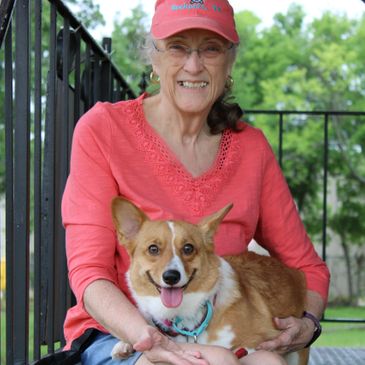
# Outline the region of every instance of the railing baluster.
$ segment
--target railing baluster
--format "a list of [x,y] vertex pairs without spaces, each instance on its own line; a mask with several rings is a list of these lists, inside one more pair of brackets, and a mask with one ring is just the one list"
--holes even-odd
[[[106,58],[101,61],[101,100],[104,101],[111,101],[112,91],[111,65]],[[108,54],[112,53],[111,52],[111,38],[103,38],[103,43],[102,43],[104,51]]]
[[93,73],[94,71],[93,78],[93,88],[92,92],[93,96],[93,102],[96,103],[96,102],[101,100],[101,90],[100,92],[101,86],[101,68],[100,61],[101,63],[100,57],[98,54],[94,54],[93,59],[94,60],[93,65]]
[[[56,212],[61,212],[61,201],[62,195],[66,182],[69,171],[69,153],[70,137],[69,133],[70,127],[70,107],[69,102],[70,98],[69,77],[71,57],[70,54],[70,28],[69,19],[65,16],[63,27],[63,49],[62,56],[63,60],[62,81],[62,93],[60,105],[61,109],[59,115],[63,115],[61,119],[56,119],[59,125],[55,128],[60,132],[56,134],[61,136],[61,140],[59,143],[58,156],[55,167],[59,174],[59,182],[57,194]],[[66,314],[68,297],[67,280],[63,280],[62,273],[67,272],[65,245],[65,232],[63,228],[60,214],[57,214],[56,223],[57,221],[56,248],[56,255],[59,259],[57,263],[56,288],[59,288],[56,294],[59,310],[57,314],[56,321],[57,332],[62,334],[62,324]],[[63,335],[60,341],[64,344]]]
[[41,216],[41,184],[42,144],[42,0],[35,0],[34,7],[35,36],[34,73],[34,162],[34,344],[34,358],[39,359],[41,355],[40,353],[41,341],[41,331],[40,327],[41,321],[41,241],[42,243],[41,228],[42,223]]
[[85,111],[89,109],[93,105],[94,101],[93,99],[92,84],[92,67],[91,52],[90,45],[88,44],[86,45],[85,58],[85,65],[83,82],[83,86],[85,101]]
[[280,113],[279,116],[279,137],[278,156],[278,160],[281,167],[282,169],[283,165],[283,113]]
[[46,118],[46,133],[44,157],[43,178],[43,196],[42,200],[43,206],[43,216],[44,222],[42,234],[43,236],[42,258],[43,268],[46,275],[42,276],[42,282],[45,292],[44,298],[45,302],[41,307],[48,310],[45,314],[45,324],[46,333],[44,334],[48,347],[48,353],[54,353],[54,323],[55,315],[54,284],[55,270],[54,266],[55,254],[54,250],[55,234],[55,219],[54,215],[55,199],[55,144],[56,140],[55,135],[56,105],[56,32],[57,10],[55,4],[51,3],[50,12],[50,36],[49,57],[50,61],[47,86],[48,92]]
[[324,119],[324,127],[323,131],[324,133],[323,156],[323,190],[322,225],[322,257],[326,262],[327,256],[326,252],[327,244],[327,195],[328,173],[328,157],[329,137],[328,133],[329,123],[329,114],[325,112]]
[[12,43],[12,22],[9,22],[8,31],[5,40],[5,102],[4,106],[5,118],[5,143],[6,165],[6,263],[6,319],[6,352],[7,364],[12,364],[14,357],[14,327],[13,323],[14,313],[14,287],[13,272],[14,268],[12,264],[14,261],[14,248],[13,244],[14,240],[14,203],[13,199],[14,189],[14,160],[13,149],[14,143],[13,128],[13,58],[12,54],[13,50]]
[[14,255],[13,265],[17,268],[13,272],[15,290],[14,291],[14,335],[13,340],[15,341],[14,352],[14,365],[27,363],[28,358],[29,304],[29,191],[30,145],[29,141],[30,135],[30,84],[29,80],[30,70],[30,51],[29,4],[29,0],[18,0],[16,6],[15,84],[15,97],[16,103],[14,145],[14,167],[16,179],[14,181],[14,244],[16,255]]
[[[77,121],[81,115],[81,106],[80,102],[81,96],[81,54],[80,33],[77,29],[75,32],[75,45],[76,49],[75,56],[75,64],[74,81],[75,85],[74,94],[74,113],[73,118],[72,129],[70,132],[70,137],[72,137],[73,129],[75,126]],[[69,150],[71,150],[71,142],[72,138],[70,138]]]

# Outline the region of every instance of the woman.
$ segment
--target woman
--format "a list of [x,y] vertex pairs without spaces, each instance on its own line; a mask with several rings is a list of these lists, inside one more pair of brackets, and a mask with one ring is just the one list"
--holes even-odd
[[316,324],[309,317],[276,319],[277,327],[283,331],[278,338],[260,345],[257,352],[238,360],[232,352],[223,348],[191,344],[177,345],[148,325],[130,300],[130,295],[124,276],[128,266],[128,255],[117,242],[110,212],[110,202],[114,196],[121,195],[136,203],[153,219],[183,219],[194,222],[233,201],[234,206],[229,218],[223,221],[215,240],[217,254],[241,254],[253,238],[288,265],[302,269],[306,276],[308,289],[308,302],[306,310],[317,318],[321,317],[327,297],[329,275],[325,265],[316,254],[301,222],[290,193],[269,145],[260,131],[238,120],[243,114],[237,105],[224,102],[223,97],[232,84],[231,72],[239,39],[235,27],[232,8],[226,0],[189,1],[185,0],[157,0],[148,43],[154,79],[159,81],[161,90],[154,96],[143,95],[136,100],[112,104],[100,103],[83,116],[76,127],[72,149],[71,168],[63,200],[63,218],[66,229],[67,249],[70,282],[77,299],[77,305],[69,310],[65,323],[66,348],[89,328],[101,331],[82,355],[83,364],[113,364],[109,353],[119,337],[131,342],[137,351],[132,358],[120,362],[120,364],[166,364],[183,365],[286,364],[279,354],[306,346],[312,339]]

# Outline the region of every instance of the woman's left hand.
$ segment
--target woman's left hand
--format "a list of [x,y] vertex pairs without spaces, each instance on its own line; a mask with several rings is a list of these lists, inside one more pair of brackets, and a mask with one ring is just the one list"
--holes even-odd
[[301,318],[289,317],[287,318],[274,318],[276,328],[282,331],[277,337],[271,340],[262,343],[255,349],[259,350],[274,351],[280,353],[285,353],[299,350],[303,348],[308,344],[312,337],[314,332],[314,323],[310,319],[306,318]]

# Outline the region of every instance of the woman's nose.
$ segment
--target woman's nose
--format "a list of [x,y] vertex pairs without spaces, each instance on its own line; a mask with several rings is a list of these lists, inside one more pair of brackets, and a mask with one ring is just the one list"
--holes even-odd
[[197,73],[201,71],[204,67],[204,65],[203,61],[198,52],[198,50],[192,50],[190,54],[188,54],[186,60],[185,59],[184,70],[185,70],[191,73]]

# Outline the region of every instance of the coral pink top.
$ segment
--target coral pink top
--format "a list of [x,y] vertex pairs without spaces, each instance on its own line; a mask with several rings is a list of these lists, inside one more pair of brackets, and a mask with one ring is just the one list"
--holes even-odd
[[242,131],[237,133],[227,130],[223,133],[219,151],[211,168],[199,177],[193,177],[171,151],[166,144],[145,120],[142,103],[145,94],[137,99],[115,103],[98,103],[80,119],[75,129],[72,148],[71,169],[63,198],[62,208],[63,220],[66,229],[67,253],[70,284],[78,303],[68,311],[64,327],[67,347],[89,327],[106,330],[89,316],[83,306],[83,294],[86,287],[96,279],[105,279],[114,283],[130,298],[124,275],[130,263],[126,251],[118,244],[112,222],[110,204],[113,197],[121,195],[137,204],[152,219],[178,219],[196,222],[233,201],[234,206],[222,223],[215,237],[216,253],[220,255],[237,255],[245,252],[249,243],[253,238],[275,256],[291,267],[299,268],[305,273],[308,288],[318,292],[326,301],[328,292],[329,274],[326,266],[316,253],[300,219],[297,209],[270,146],[261,131],[244,123]]

